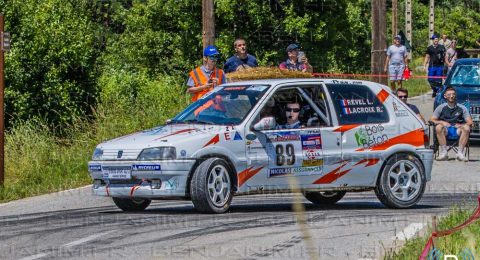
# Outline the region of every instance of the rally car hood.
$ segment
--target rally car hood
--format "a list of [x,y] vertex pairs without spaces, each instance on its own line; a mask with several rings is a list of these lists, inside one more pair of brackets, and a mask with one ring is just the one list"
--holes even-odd
[[109,149],[107,148],[128,149],[140,149],[152,147],[172,145],[174,146],[192,139],[192,138],[199,139],[199,138],[212,136],[212,133],[218,132],[222,126],[210,125],[179,124],[177,125],[170,125],[157,127],[123,136],[110,140],[100,144],[98,148]]

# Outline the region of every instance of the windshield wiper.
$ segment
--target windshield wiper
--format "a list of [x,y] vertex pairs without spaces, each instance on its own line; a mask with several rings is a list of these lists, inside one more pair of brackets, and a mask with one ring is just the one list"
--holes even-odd
[[191,119],[189,120],[185,120],[181,122],[186,123],[197,123],[202,124],[215,125],[215,123],[209,121],[205,121],[197,119]]

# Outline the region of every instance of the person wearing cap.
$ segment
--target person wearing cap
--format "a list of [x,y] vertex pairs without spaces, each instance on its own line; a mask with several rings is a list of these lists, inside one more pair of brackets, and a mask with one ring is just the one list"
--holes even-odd
[[434,34],[431,38],[432,42],[432,45],[428,46],[425,56],[424,63],[424,67],[427,72],[428,70],[428,80],[432,90],[432,97],[436,96],[442,84],[443,69],[444,65],[446,51],[443,45],[440,45],[438,36]]
[[192,102],[196,101],[216,86],[222,84],[226,83],[226,79],[225,74],[223,70],[216,67],[216,63],[220,57],[220,53],[216,47],[212,45],[205,47],[203,54],[203,65],[196,68],[189,73],[189,77],[187,83],[188,88],[186,92],[192,95]]
[[237,38],[234,42],[234,46],[235,54],[229,58],[227,60],[224,65],[224,69],[225,73],[233,72],[238,70],[242,70],[258,66],[256,57],[247,53],[247,48],[245,40],[242,38]]
[[407,50],[405,46],[401,44],[401,36],[397,34],[394,38],[394,44],[388,47],[387,52],[386,58],[385,60],[384,71],[387,72],[387,65],[388,67],[388,72],[391,86],[392,90],[396,91],[396,85],[401,88],[402,86],[403,77],[405,68],[408,66],[407,55]]
[[287,70],[297,71],[308,72],[313,72],[313,68],[308,62],[308,60],[304,53],[299,51],[300,50],[300,46],[296,44],[291,44],[287,46],[286,50],[288,57],[288,59],[284,62],[282,62],[279,66],[280,69]]

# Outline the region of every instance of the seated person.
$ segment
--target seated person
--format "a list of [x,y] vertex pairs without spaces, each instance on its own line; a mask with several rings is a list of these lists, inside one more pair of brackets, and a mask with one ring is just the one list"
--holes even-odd
[[458,152],[456,156],[457,160],[464,161],[466,160],[464,149],[468,141],[471,126],[473,122],[468,110],[465,106],[456,102],[456,92],[453,87],[449,87],[444,91],[444,96],[447,102],[440,105],[436,108],[431,119],[435,124],[435,130],[439,145],[439,155],[436,160],[448,160],[448,153],[446,143],[446,137],[449,132],[459,136]]
[[277,129],[292,129],[301,128],[301,123],[299,120],[299,115],[301,108],[300,104],[296,101],[291,101],[286,104],[285,111],[287,120],[286,124],[280,125],[277,126]]
[[260,120],[253,127],[257,130],[269,130],[276,129],[277,125],[275,117],[275,111],[274,113],[275,103],[275,99],[272,97],[267,101],[265,105],[260,112],[259,117],[260,115]]

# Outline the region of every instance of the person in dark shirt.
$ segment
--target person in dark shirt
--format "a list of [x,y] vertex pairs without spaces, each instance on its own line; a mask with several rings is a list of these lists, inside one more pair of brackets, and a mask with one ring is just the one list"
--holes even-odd
[[404,88],[399,88],[396,93],[397,97],[409,107],[425,124],[425,120],[421,114],[418,108],[414,105],[407,102],[408,96],[408,90]]
[[432,45],[428,46],[425,56],[424,63],[424,67],[427,72],[428,70],[428,80],[433,92],[431,97],[435,97],[441,86],[442,80],[441,76],[443,76],[444,63],[446,50],[444,46],[439,44],[439,40],[438,36],[434,34],[431,38],[432,42]]
[[469,112],[465,106],[456,102],[456,92],[453,87],[449,87],[444,91],[444,96],[447,102],[440,105],[435,109],[431,119],[436,124],[435,128],[436,134],[440,147],[439,155],[436,160],[448,160],[448,153],[446,143],[446,135],[454,137],[459,136],[458,149],[456,159],[460,161],[465,161],[466,159],[464,152],[464,148],[467,144],[470,132],[470,129],[473,123]]
[[247,53],[247,48],[245,40],[241,38],[237,38],[234,43],[235,54],[228,59],[224,65],[224,69],[225,73],[230,73],[238,70],[242,70],[258,66],[257,62],[256,57]]

